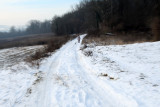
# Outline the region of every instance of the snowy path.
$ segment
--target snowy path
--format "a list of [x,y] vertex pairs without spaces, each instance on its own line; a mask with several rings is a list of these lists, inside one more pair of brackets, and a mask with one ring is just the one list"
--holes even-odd
[[[32,93],[29,97],[25,99],[24,103],[16,105],[16,106],[39,107],[114,107],[122,107],[120,106],[125,107],[123,106],[130,107],[134,106],[133,107],[137,106],[137,103],[131,98],[126,95],[123,95],[114,91],[111,87],[102,81],[96,76],[91,73],[91,68],[87,68],[86,62],[85,62],[79,49],[81,44],[77,43],[77,39],[75,39],[65,45],[50,58],[49,59],[46,64],[45,64],[40,68],[43,73],[44,71],[43,81],[33,87],[32,92]],[[80,36],[83,38],[85,35]]]

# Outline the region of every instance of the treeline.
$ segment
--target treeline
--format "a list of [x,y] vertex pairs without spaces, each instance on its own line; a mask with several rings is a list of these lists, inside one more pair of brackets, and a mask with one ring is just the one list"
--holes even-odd
[[83,0],[78,5],[77,4],[73,10],[67,13],[60,17],[59,16],[55,16],[52,21],[52,31],[58,35],[70,34],[86,32],[93,34],[105,33],[110,32],[119,32],[123,33],[134,32],[147,32],[153,34],[155,40],[160,40],[160,0]]
[[50,33],[52,32],[51,27],[51,21],[47,20],[42,22],[37,20],[31,20],[26,27],[27,28],[22,29],[18,29],[13,26],[10,28],[9,32],[0,32],[0,38],[3,38],[14,37],[27,35],[34,34],[39,34],[46,33]]

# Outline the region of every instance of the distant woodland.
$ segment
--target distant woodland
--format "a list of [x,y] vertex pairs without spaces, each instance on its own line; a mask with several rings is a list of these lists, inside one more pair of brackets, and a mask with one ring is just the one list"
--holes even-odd
[[122,34],[137,32],[144,32],[150,35],[151,35],[153,40],[160,40],[160,0],[83,0],[78,4],[69,12],[61,16],[54,16],[54,18],[50,21],[41,22],[35,20],[31,21],[25,30],[17,30],[13,27],[11,28],[9,33],[3,33],[1,31],[0,35],[12,36],[29,34],[44,33],[52,32],[58,35],[65,35],[81,33],[85,33],[97,35],[104,34],[109,32],[116,33],[124,33]]

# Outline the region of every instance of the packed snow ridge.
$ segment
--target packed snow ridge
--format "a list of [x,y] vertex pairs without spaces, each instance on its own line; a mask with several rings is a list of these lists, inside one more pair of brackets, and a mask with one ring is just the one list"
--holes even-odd
[[[87,44],[87,49],[81,44],[82,40],[86,35],[81,35],[81,41],[79,44],[77,38],[69,42],[50,56],[50,57],[43,60],[39,68],[32,68],[22,61],[12,66],[2,67],[0,69],[0,107],[139,107],[159,107],[160,103],[160,69],[160,42],[146,43],[127,45],[101,46],[97,46],[94,44]],[[7,50],[0,50],[1,57],[0,55],[1,62],[6,59],[2,55]],[[29,47],[28,50],[39,47]]]

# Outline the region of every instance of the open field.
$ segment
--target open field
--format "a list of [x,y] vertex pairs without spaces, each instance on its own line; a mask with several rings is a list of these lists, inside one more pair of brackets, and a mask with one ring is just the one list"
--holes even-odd
[[51,39],[56,37],[54,34],[50,33],[48,34],[41,34],[29,35],[18,37],[2,38],[0,38],[0,49],[6,48],[17,47],[26,46],[41,45],[47,44]]
[[6,49],[1,49],[0,52],[0,67],[1,69],[4,68],[10,67],[19,63],[24,62],[24,60],[34,54],[37,50],[41,49],[42,50],[44,46],[40,45],[41,46],[36,46],[22,47],[18,47]]

